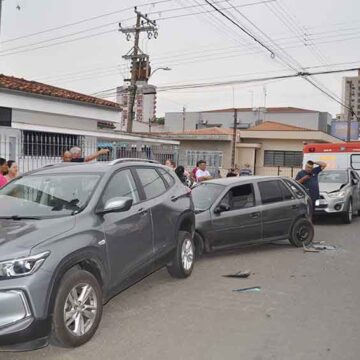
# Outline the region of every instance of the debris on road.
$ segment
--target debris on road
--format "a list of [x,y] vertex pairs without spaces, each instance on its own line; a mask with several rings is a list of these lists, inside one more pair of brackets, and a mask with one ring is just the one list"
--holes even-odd
[[233,292],[259,292],[261,291],[261,287],[257,286],[256,287],[252,287],[244,288],[234,289]]
[[326,245],[324,241],[320,242],[313,243],[308,246],[303,245],[304,252],[319,252],[323,250],[335,250],[337,249],[336,246],[330,245]]
[[240,271],[234,274],[222,275],[223,277],[232,278],[248,278],[250,276],[251,272],[249,271]]

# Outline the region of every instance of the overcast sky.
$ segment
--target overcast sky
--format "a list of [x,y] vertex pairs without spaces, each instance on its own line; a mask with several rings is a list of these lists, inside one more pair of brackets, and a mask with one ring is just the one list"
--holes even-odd
[[[278,0],[265,3],[260,0],[211,0],[238,23],[244,26],[265,43],[277,55],[272,59],[269,52],[224,18],[214,12],[189,16],[182,15],[213,10],[204,0],[138,0],[133,1],[125,0],[3,0],[1,33],[0,72],[11,75],[39,81],[90,94],[122,85],[124,77],[128,77],[128,67],[122,57],[131,48],[131,44],[118,29],[119,20],[125,26],[133,25],[135,18],[133,10],[122,10],[137,5],[141,11],[150,13],[151,18],[158,19],[159,38],[148,40],[144,33],[141,42],[142,50],[151,55],[153,69],[160,65],[173,68],[170,72],[158,71],[150,81],[156,86],[190,83],[226,81],[294,73],[282,60],[296,65],[296,69],[303,67],[316,67],[312,71],[324,69],[360,67],[360,0]],[[340,112],[340,106],[302,79],[293,79],[270,82],[211,88],[161,92],[158,96],[158,116],[168,111],[181,111],[183,104],[191,111],[231,107],[264,106],[266,93],[266,106],[293,106],[326,111],[334,115]],[[341,78],[355,73],[316,76],[316,82],[341,98]],[[45,31],[56,27],[63,27],[52,31]],[[64,26],[75,22],[81,22],[76,25]],[[252,6],[243,6],[252,3],[260,3]],[[94,17],[98,19],[82,21]]]

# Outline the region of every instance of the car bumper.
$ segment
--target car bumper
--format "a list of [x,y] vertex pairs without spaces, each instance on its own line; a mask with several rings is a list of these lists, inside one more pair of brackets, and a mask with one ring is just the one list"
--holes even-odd
[[[48,298],[50,279],[49,273],[40,270],[34,274],[27,277],[25,277],[0,281],[0,351],[6,350],[5,346],[18,344],[19,349],[25,345],[26,350],[29,346],[29,342],[40,339],[43,344],[51,330],[51,324],[48,306]],[[40,343],[34,346],[34,348],[39,347]]]
[[346,209],[347,199],[343,198],[331,198],[325,197],[322,199],[316,200],[315,205],[315,213],[318,214],[335,214],[344,212]]

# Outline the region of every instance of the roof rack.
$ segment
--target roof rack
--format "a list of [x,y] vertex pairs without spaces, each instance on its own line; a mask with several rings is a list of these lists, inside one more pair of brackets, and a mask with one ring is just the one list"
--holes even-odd
[[110,167],[111,166],[123,163],[130,162],[142,162],[155,164],[159,164],[159,162],[155,160],[146,159],[136,158],[120,158],[122,159],[117,159],[109,162]]

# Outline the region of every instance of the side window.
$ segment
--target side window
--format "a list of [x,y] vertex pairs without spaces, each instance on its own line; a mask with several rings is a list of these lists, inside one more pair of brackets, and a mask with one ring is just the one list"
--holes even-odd
[[230,207],[230,210],[235,210],[247,208],[255,206],[255,201],[253,188],[251,184],[247,184],[232,188],[225,196],[221,202],[221,203]]
[[352,154],[351,157],[351,165],[352,169],[356,170],[360,170],[360,154]]
[[156,197],[166,192],[166,187],[163,180],[160,175],[155,168],[139,168],[135,171],[137,171],[139,177],[145,193],[147,199],[151,199]]
[[139,194],[134,180],[130,170],[122,170],[117,173],[113,176],[108,184],[102,197],[102,204],[104,205],[110,199],[116,197],[128,197],[133,199],[134,204],[139,202]]
[[160,168],[158,169],[165,180],[169,187],[172,187],[174,185],[175,181],[172,175],[167,171],[164,169]]
[[289,189],[283,182],[280,181],[278,182],[283,196],[284,201],[285,200],[292,200],[296,198],[294,196]]
[[288,185],[298,198],[304,198],[306,194],[304,190],[302,189],[301,185],[298,185],[298,184],[288,180],[284,179],[284,182]]
[[261,196],[262,202],[264,204],[268,204],[273,203],[280,202],[283,200],[283,196],[281,190],[279,186],[279,181],[275,180],[271,181],[269,181],[259,182],[258,184]]

